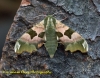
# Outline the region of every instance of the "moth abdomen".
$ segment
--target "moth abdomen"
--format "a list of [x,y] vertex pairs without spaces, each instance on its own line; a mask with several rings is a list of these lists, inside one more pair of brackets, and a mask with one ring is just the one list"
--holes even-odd
[[53,58],[53,54],[56,52],[58,44],[55,40],[55,42],[53,41],[48,41],[50,42],[46,42],[45,46],[47,51],[48,51],[48,52],[51,58],[52,56]]
[[49,28],[47,33],[46,31],[46,41],[45,45],[46,49],[50,55],[51,58],[57,49],[58,43],[56,34],[56,30],[55,32],[54,30],[50,32],[50,30]]

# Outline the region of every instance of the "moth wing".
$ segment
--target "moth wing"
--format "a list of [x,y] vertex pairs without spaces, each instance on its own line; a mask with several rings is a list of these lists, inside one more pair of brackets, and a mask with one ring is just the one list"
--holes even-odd
[[[43,26],[43,21],[41,22],[38,24],[37,24],[30,29],[20,37],[17,41],[15,45],[14,50],[17,54],[21,54],[21,53],[26,51],[30,53],[37,51],[37,48],[41,47],[43,44],[45,40],[44,39],[45,33],[42,32],[45,32],[44,25]],[[39,35],[40,35],[40,36],[39,37]],[[41,37],[41,35],[42,35],[42,36]]]
[[[83,37],[76,32],[67,26],[59,21],[58,20],[56,21],[57,24],[56,24],[56,31],[59,32],[58,38],[59,38],[59,40],[61,43],[64,44],[65,47],[65,51],[67,51],[70,50],[71,52],[74,52],[78,50],[80,51],[83,53],[87,52],[88,51],[88,45],[86,41]],[[60,34],[62,34],[62,36]],[[59,36],[60,35],[60,36]]]

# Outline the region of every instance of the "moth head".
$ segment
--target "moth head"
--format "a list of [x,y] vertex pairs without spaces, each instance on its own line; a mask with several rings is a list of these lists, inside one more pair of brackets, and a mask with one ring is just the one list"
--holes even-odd
[[48,26],[53,26],[55,29],[56,25],[56,20],[53,16],[49,15],[44,19],[44,24],[45,28],[50,27]]

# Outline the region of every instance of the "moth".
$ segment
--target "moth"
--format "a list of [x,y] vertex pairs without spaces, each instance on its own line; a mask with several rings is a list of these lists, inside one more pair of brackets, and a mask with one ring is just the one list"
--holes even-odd
[[54,54],[57,49],[58,43],[60,43],[64,45],[65,47],[65,51],[69,51],[68,50],[73,53],[74,52],[78,50],[82,52],[82,53],[86,53],[88,50],[88,45],[86,41],[83,37],[73,30],[66,25],[55,19],[53,16],[49,15],[44,19],[44,20],[39,23],[35,25],[20,37],[17,41],[15,45],[14,50],[17,54],[20,54],[26,51],[26,52],[33,53],[31,52],[36,52],[38,48],[39,48],[43,45],[44,45],[50,56],[51,57],[53,57]]

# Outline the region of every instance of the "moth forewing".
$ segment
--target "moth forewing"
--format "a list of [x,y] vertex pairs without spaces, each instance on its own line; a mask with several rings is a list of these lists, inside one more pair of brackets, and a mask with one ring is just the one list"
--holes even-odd
[[88,45],[85,39],[83,38],[82,37],[82,36],[70,28],[64,24],[57,20],[56,19],[57,24],[56,25],[56,31],[61,33],[64,35],[61,37],[58,35],[57,35],[61,43],[64,44],[65,48],[65,52],[66,51],[70,50],[70,52],[74,52],[78,50],[82,52],[82,53],[86,53],[88,50]]
[[39,22],[41,23],[35,25],[25,33],[18,39],[15,45],[14,49],[17,54],[21,54],[21,53],[26,51],[30,53],[35,52],[38,50],[36,49],[40,47],[44,44],[43,43],[44,38],[39,37],[38,35],[43,32],[45,31],[44,28],[43,21]]

